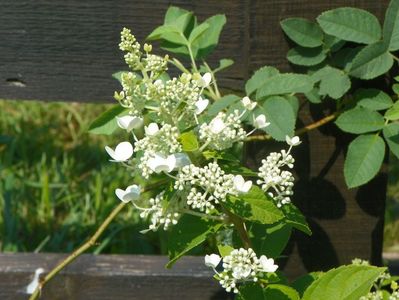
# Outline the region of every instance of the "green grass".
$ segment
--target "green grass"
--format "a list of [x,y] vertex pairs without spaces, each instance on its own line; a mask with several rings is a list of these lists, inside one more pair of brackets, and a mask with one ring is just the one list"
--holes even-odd
[[[107,109],[107,105],[89,104],[49,103],[13,101],[0,101],[0,213],[0,251],[22,251],[69,252],[86,240],[119,202],[114,193],[115,188],[127,185],[133,181],[128,172],[116,164],[109,162],[104,149],[104,145],[114,145],[125,137],[121,130],[119,136],[97,136],[86,133],[90,122]],[[133,208],[129,207],[122,212],[109,228],[94,249],[95,253],[163,253],[164,240],[163,234],[153,233],[143,235],[138,232],[146,227]]]

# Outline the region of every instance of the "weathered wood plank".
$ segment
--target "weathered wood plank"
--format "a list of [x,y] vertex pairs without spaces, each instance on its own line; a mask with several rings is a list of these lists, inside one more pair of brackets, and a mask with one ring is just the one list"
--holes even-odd
[[[163,16],[171,1],[164,0],[116,1],[99,0],[95,1],[25,1],[2,0],[0,14],[0,98],[105,102],[113,102],[113,91],[119,89],[117,82],[110,77],[113,72],[126,69],[122,54],[118,48],[120,30],[124,27],[131,28],[140,41],[156,27],[163,22]],[[246,17],[245,1],[173,1],[173,5],[179,6],[192,10],[202,19],[218,13],[226,13],[228,20],[220,45],[210,61],[214,66],[219,58],[230,57],[236,61],[236,66],[223,76],[221,82],[226,86],[237,88],[237,84],[246,74],[246,48],[242,46],[245,39],[245,28],[242,21]]]
[[[201,300],[205,299],[216,300],[230,299],[224,292],[213,278],[213,272],[203,264],[203,257],[186,257],[181,260],[170,270],[164,268],[168,258],[159,256],[103,255],[82,255],[77,261],[66,268],[52,281],[43,290],[41,300],[90,299],[102,300],[147,299],[180,299]],[[0,300],[17,300],[28,299],[25,289],[31,280],[36,268],[44,268],[47,272],[66,256],[59,254],[33,254],[0,254]]]

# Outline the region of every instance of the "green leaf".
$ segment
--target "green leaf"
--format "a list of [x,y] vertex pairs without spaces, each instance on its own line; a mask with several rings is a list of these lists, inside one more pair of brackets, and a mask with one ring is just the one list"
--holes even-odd
[[331,35],[325,34],[324,37],[324,47],[328,49],[332,52],[335,52],[339,50],[344,46],[346,42],[336,37]]
[[239,286],[239,293],[236,299],[237,300],[267,300],[264,295],[262,287],[258,284],[254,283],[247,283]]
[[313,82],[309,75],[299,74],[288,73],[284,74],[279,74],[272,77],[264,84],[257,90],[256,97],[258,99],[273,95],[289,94],[294,93],[305,93],[310,91],[313,87]]
[[399,158],[399,124],[397,123],[391,123],[386,126],[383,130],[383,134],[386,141],[390,149],[395,156]]
[[390,96],[384,92],[380,90],[376,89],[366,89],[360,88],[354,93],[354,97],[357,103],[357,106],[363,107],[372,110],[382,110],[390,108],[394,104]]
[[234,61],[231,59],[222,59],[219,61],[219,65],[215,70],[214,68],[213,72],[216,73],[225,69],[229,67],[234,64]]
[[349,77],[342,71],[338,69],[329,66],[325,66],[325,67],[312,74],[312,78],[317,82],[320,81],[319,88],[319,94],[322,96],[328,96],[334,99],[339,99],[349,90],[351,86],[351,82]]
[[323,33],[319,26],[315,23],[306,19],[300,18],[289,18],[280,22],[282,28],[286,35],[293,41],[299,45],[305,47],[317,47],[322,45]]
[[161,48],[165,50],[175,54],[179,54],[185,56],[189,56],[189,52],[187,46],[185,45],[180,44],[176,44],[163,40],[160,45]]
[[290,204],[288,205],[283,205],[281,209],[282,210],[285,217],[284,222],[305,233],[310,236],[312,233],[308,224],[305,217],[300,211],[294,204]]
[[88,130],[90,133],[97,134],[111,135],[118,127],[115,117],[119,115],[126,110],[125,108],[119,105],[117,105],[101,114],[100,116],[91,123]]
[[352,65],[353,60],[357,55],[364,47],[362,46],[357,46],[359,47],[351,48],[344,48],[340,50],[333,55],[331,60],[331,64],[341,69],[345,70],[345,72],[349,72],[350,69]]
[[372,14],[362,9],[345,7],[331,10],[324,12],[316,18],[319,24],[325,33],[335,36],[343,40],[366,44],[370,44],[378,41],[381,37],[381,28],[378,19]]
[[375,134],[373,135],[361,135],[356,138],[350,143],[346,157],[344,167],[344,172],[345,180],[349,188],[357,187],[368,182],[378,173],[383,161],[385,153],[385,144],[382,138]]
[[392,85],[392,89],[393,91],[397,96],[399,93],[399,84],[397,83],[396,83]]
[[114,78],[120,83],[122,82],[122,76],[124,73],[128,73],[125,71],[118,71],[120,72],[113,73],[112,76]]
[[287,54],[287,59],[292,63],[298,65],[307,66],[311,66],[316,65],[324,61],[326,57],[326,55],[322,47],[312,48],[307,48],[299,46],[296,47],[291,49],[290,49]]
[[398,120],[399,118],[399,101],[396,101],[392,107],[386,111],[385,116],[384,114],[385,119],[390,120]]
[[194,132],[192,131],[188,131],[190,132],[185,132],[180,135],[179,140],[181,142],[183,151],[192,152],[198,150],[199,146],[199,144],[196,136]]
[[209,26],[199,38],[193,44],[193,46],[198,48],[198,53],[197,51],[196,59],[204,58],[211,53],[218,43],[220,34],[226,22],[226,18],[225,15],[215,15],[203,21],[209,25]]
[[269,79],[279,73],[278,69],[268,66],[264,66],[256,71],[246,83],[245,86],[245,90],[248,96],[249,95],[250,95],[263,85],[266,84]]
[[223,97],[217,100],[208,107],[207,111],[207,115],[212,117],[215,116],[221,111],[238,102],[241,98],[236,95],[231,94],[229,95],[223,96]]
[[312,272],[300,277],[297,279],[292,283],[292,287],[302,296],[306,289],[316,280],[324,273],[322,272]]
[[395,51],[399,49],[399,1],[395,0],[392,0],[387,8],[383,28],[383,41],[387,46],[390,51]]
[[309,286],[305,292],[302,300],[321,300],[319,299],[328,300],[351,300],[358,299],[368,293],[377,277],[385,271],[385,268],[380,268],[369,266],[350,265],[348,266],[343,266],[336,269],[333,269],[322,275]]
[[281,220],[284,216],[281,211],[277,208],[273,202],[273,200],[266,196],[260,188],[254,185],[249,192],[238,197],[233,196],[229,196],[226,202],[223,203],[224,206],[228,208],[228,210],[237,215],[249,221],[257,222],[263,224],[272,224]]
[[228,245],[217,245],[219,253],[221,256],[222,257],[228,256],[234,249],[232,246]]
[[343,113],[339,116],[335,122],[338,127],[343,131],[351,133],[358,134],[376,131],[382,129],[384,125],[384,119],[382,115],[375,111],[370,110],[366,108],[360,107],[356,107]]
[[184,15],[190,14],[191,12],[187,10],[174,6],[170,6],[167,11],[166,11],[164,20],[164,24],[174,24],[178,18]]
[[232,162],[236,162],[236,163],[240,162],[240,159],[236,157],[236,156],[229,152],[225,151],[206,150],[202,153],[206,160],[214,159]]
[[304,94],[305,96],[311,103],[318,104],[322,102],[322,100],[319,94],[319,89],[317,88],[313,88],[312,90]]
[[391,55],[387,50],[385,45],[381,42],[377,42],[379,43],[372,44],[365,47],[354,57],[350,70],[350,75],[363,79],[372,79],[377,77],[385,73],[390,70],[393,64],[393,59]]
[[266,118],[271,124],[264,129],[269,134],[275,139],[279,141],[285,141],[285,136],[293,136],[295,127],[296,117],[293,110],[291,105],[285,98],[277,96],[273,96],[273,97],[266,99],[262,107],[263,112],[266,116]]
[[240,164],[237,164],[237,162],[233,162],[231,163],[224,163],[220,166],[225,172],[229,174],[246,176],[251,177],[256,177],[258,176],[257,173],[248,168],[244,167]]
[[206,240],[207,236],[218,231],[222,225],[222,224],[212,220],[208,220],[194,216],[185,214],[180,218],[178,223],[172,227],[171,226],[170,234],[168,234],[168,246],[169,258],[170,260],[166,266],[168,269],[181,257],[189,251],[202,243]]
[[281,223],[270,225],[256,223],[252,223],[248,228],[249,237],[251,239],[254,251],[259,255],[265,255],[269,258],[275,258],[279,256],[285,248],[289,240],[292,230],[292,226]]
[[201,24],[193,29],[194,30],[190,33],[189,40],[188,38],[189,43],[194,43],[203,33],[204,35],[205,30],[207,30],[208,29],[210,25],[209,24],[204,22],[204,23]]
[[298,292],[294,289],[288,286],[280,284],[270,284],[263,290],[265,299],[282,300],[300,300],[300,298]]

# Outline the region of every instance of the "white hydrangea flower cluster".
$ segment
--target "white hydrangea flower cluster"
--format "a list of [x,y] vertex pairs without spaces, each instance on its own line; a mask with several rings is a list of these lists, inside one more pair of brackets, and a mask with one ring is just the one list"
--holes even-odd
[[219,166],[216,162],[212,162],[202,168],[191,164],[183,167],[177,177],[175,184],[175,189],[180,190],[188,190],[189,192],[187,196],[187,203],[191,208],[200,210],[200,211],[208,213],[215,208],[215,204],[225,201],[228,194],[236,195],[237,193],[234,184],[234,175],[226,174]]
[[292,147],[300,144],[301,142],[297,136],[292,138],[286,137],[286,140],[290,147],[288,151],[283,149],[279,153],[275,152],[270,153],[262,162],[258,175],[261,179],[257,180],[257,184],[261,185],[262,190],[268,193],[275,200],[278,207],[282,207],[283,205],[291,203],[290,197],[293,195],[294,177],[290,171],[281,169],[284,167],[293,168],[295,160],[290,153]]
[[205,123],[202,124],[199,129],[199,136],[200,140],[204,142],[210,149],[221,150],[229,148],[236,142],[244,140],[247,136],[245,130],[242,128],[240,119],[242,115],[238,110],[235,110],[233,114],[227,114],[224,112],[219,112],[218,114],[209,124]]
[[135,204],[134,203],[135,207],[141,210],[140,217],[143,218],[149,218],[151,223],[149,226],[149,230],[156,231],[159,227],[163,227],[164,231],[168,229],[170,225],[176,225],[181,214],[172,210],[168,210],[163,207],[162,203],[164,196],[164,192],[162,192],[155,197],[149,200],[151,207],[145,208],[140,207]]
[[263,255],[258,258],[252,248],[247,249],[241,248],[232,250],[231,253],[223,258],[223,271],[219,273],[216,269],[222,259],[219,256],[215,254],[205,256],[205,264],[208,266],[213,268],[222,287],[225,288],[227,292],[231,292],[238,293],[238,288],[237,284],[245,282],[256,282],[263,277],[265,273],[272,273],[277,270],[278,266],[274,264],[274,260]]
[[262,179],[257,180],[257,184],[261,185],[262,190],[269,193],[270,196],[274,198],[277,203],[277,206],[280,207],[291,202],[290,198],[293,193],[294,178],[292,173],[289,171],[280,169],[285,166],[289,168],[293,168],[294,159],[291,155],[284,150],[279,153],[273,152],[269,154],[266,158],[262,160],[262,164],[259,170],[258,176]]
[[144,178],[148,178],[154,171],[149,167],[149,161],[157,155],[166,156],[182,151],[181,145],[178,141],[179,132],[177,128],[169,124],[163,124],[159,130],[157,123],[151,123],[146,129],[146,136],[142,139],[135,142],[134,152],[143,151],[138,167],[141,171]]

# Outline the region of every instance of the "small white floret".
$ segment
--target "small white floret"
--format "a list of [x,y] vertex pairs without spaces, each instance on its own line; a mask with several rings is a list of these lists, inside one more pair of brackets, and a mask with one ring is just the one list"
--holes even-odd
[[241,102],[245,109],[250,110],[248,111],[252,111],[256,106],[256,102],[251,101],[249,97],[248,96],[244,96],[246,97],[242,98]]
[[207,99],[203,99],[201,96],[198,101],[195,104],[196,107],[195,114],[199,115],[200,114],[204,111],[209,104],[209,100]]
[[44,273],[44,269],[43,268],[39,268],[35,270],[35,273],[33,279],[26,288],[25,292],[28,294],[33,294],[37,288],[39,284],[39,282],[40,274]]
[[286,136],[286,141],[289,146],[296,146],[300,144],[301,144],[300,138],[297,136],[295,136],[291,138],[288,136]]
[[129,132],[134,129],[139,128],[143,123],[143,119],[139,117],[127,115],[126,116],[118,117],[116,117],[118,126],[123,129],[127,130]]
[[264,128],[270,125],[270,123],[268,122],[266,122],[266,116],[263,114],[262,114],[258,116],[254,119],[254,127],[258,129]]
[[220,133],[225,129],[226,125],[223,120],[219,118],[214,118],[210,123],[210,131],[214,134],[218,134]]
[[124,190],[119,188],[115,190],[115,193],[120,200],[125,203],[129,202],[130,201],[136,200],[139,198],[141,191],[141,190],[140,186],[136,185],[130,185]]
[[145,126],[145,134],[148,136],[152,136],[156,134],[159,130],[158,124],[156,123],[151,123],[147,126]]
[[244,176],[238,175],[237,174],[234,178],[234,186],[236,190],[240,193],[247,193],[250,189],[252,186],[252,181],[245,181],[243,177]]
[[274,260],[272,258],[268,259],[265,255],[262,255],[259,259],[259,263],[260,263],[264,272],[268,272],[272,273],[276,271],[278,269],[278,265],[274,264]]
[[110,155],[112,159],[111,161],[119,162],[123,162],[128,160],[133,154],[133,147],[130,142],[125,141],[127,142],[122,142],[118,144],[114,150],[108,146],[105,146],[105,148],[106,152]]
[[212,77],[211,73],[208,72],[206,73],[200,78],[199,78],[197,82],[198,86],[205,88],[208,87],[211,82],[212,78]]
[[174,155],[170,155],[167,157],[157,154],[156,153],[153,157],[148,160],[147,164],[150,169],[154,172],[157,173],[166,172],[168,173],[172,171],[176,166],[176,158]]
[[221,257],[219,255],[215,254],[210,254],[212,255],[205,255],[205,265],[209,267],[216,268],[219,264],[221,260]]

